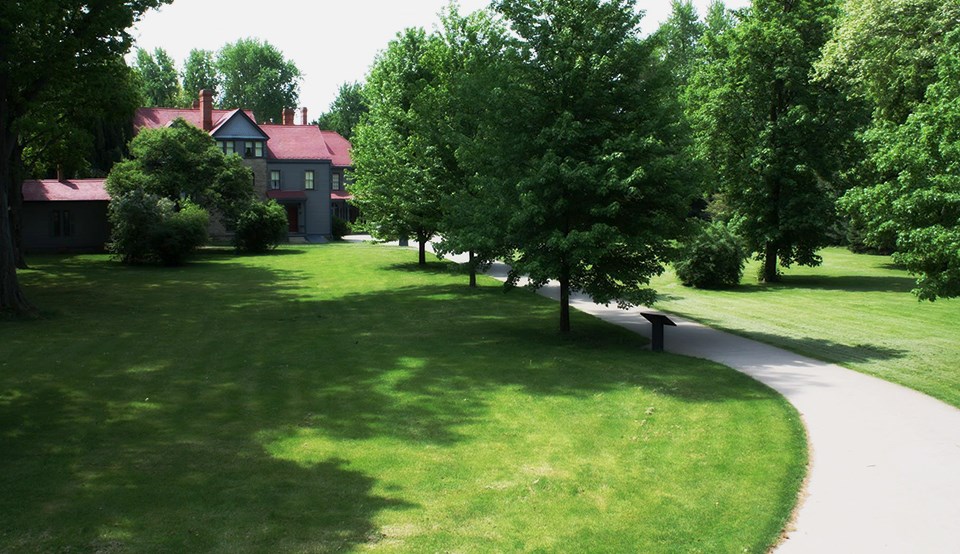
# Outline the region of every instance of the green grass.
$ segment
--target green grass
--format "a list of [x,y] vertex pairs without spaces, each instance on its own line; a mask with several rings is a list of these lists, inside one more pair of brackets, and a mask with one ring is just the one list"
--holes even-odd
[[737,372],[703,361],[648,352],[638,337],[579,313],[573,315],[574,337],[558,337],[553,303],[523,290],[506,294],[490,279],[471,291],[451,265],[438,262],[417,269],[410,251],[386,247],[335,244],[282,250],[274,255],[240,258],[221,251],[180,269],[122,267],[100,256],[35,258],[21,279],[31,300],[48,311],[40,321],[0,321],[0,551],[259,552],[513,552],[763,552],[776,539],[795,502],[806,459],[804,435],[796,413],[777,394]]
[[682,287],[671,272],[653,281],[653,285],[662,295],[658,308],[819,359],[831,362],[913,388],[960,408],[960,301],[954,299],[920,303],[911,292],[915,282],[905,271],[894,266],[889,257],[855,254],[841,248],[829,248],[822,252],[823,266],[815,268],[795,267],[785,270],[782,283],[766,285],[756,283],[757,262],[750,263],[739,287],[718,292]]

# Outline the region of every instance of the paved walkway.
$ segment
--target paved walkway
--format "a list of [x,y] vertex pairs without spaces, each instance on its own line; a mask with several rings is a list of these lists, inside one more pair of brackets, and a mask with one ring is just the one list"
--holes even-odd
[[[712,360],[743,372],[773,388],[790,401],[802,415],[810,442],[811,460],[806,493],[787,538],[775,551],[779,553],[960,553],[960,411],[921,393],[863,374],[700,325],[671,315],[679,327],[665,329],[665,348],[670,352]],[[626,310],[595,304],[583,295],[572,295],[571,306],[649,337],[650,324],[639,315],[641,308]],[[508,270],[505,264],[495,264],[487,274],[504,281]],[[559,286],[552,284],[540,289],[540,294],[558,300]]]

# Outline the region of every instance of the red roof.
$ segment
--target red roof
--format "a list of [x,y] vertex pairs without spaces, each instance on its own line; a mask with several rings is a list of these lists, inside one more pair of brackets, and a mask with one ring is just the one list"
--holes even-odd
[[351,200],[355,197],[345,190],[332,190],[331,193],[331,200]]
[[111,199],[105,188],[105,178],[97,179],[76,179],[59,181],[55,179],[41,180],[25,180],[22,188],[24,201],[107,201]]
[[335,131],[322,130],[321,133],[328,147],[333,154],[332,165],[336,167],[351,167],[352,163],[350,151],[352,147],[350,142]]
[[288,125],[262,124],[261,128],[270,138],[267,142],[268,157],[274,159],[321,160],[332,160],[333,154],[325,141],[322,133],[318,127],[310,125]]
[[291,191],[271,190],[267,190],[267,197],[273,199],[305,199],[308,197],[304,191]]
[[[167,126],[177,118],[182,118],[187,122],[202,129],[202,114],[200,109],[188,108],[184,109],[176,108],[138,108],[135,113],[133,121],[134,132],[144,128],[155,128]],[[238,110],[225,110],[213,109],[212,114],[212,121],[214,130]],[[244,110],[244,112],[251,120],[256,121],[252,111]]]

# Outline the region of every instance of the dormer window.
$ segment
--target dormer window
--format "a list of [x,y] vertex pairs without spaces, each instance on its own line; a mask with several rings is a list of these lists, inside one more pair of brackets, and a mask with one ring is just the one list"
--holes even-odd
[[263,143],[258,141],[246,141],[244,144],[244,158],[263,158]]

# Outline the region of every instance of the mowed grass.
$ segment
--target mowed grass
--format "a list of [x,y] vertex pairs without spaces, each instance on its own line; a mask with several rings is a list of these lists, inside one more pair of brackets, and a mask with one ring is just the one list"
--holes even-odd
[[649,353],[638,337],[584,315],[574,313],[572,338],[557,336],[555,304],[521,289],[507,294],[489,278],[473,291],[452,265],[435,261],[419,269],[413,251],[381,246],[338,244],[282,250],[254,258],[214,252],[184,268],[127,268],[99,256],[37,257],[21,276],[30,299],[47,311],[40,321],[0,323],[0,552],[367,552],[764,552],[777,538],[794,505],[806,462],[805,439],[796,412],[771,390],[730,369],[699,360]]
[[858,254],[837,247],[822,250],[823,266],[814,268],[796,267],[786,269],[781,283],[767,285],[756,282],[757,262],[751,262],[746,269],[740,286],[729,290],[709,291],[683,287],[672,272],[654,280],[653,285],[662,295],[656,307],[815,358],[831,362],[913,388],[960,408],[960,301],[953,299],[920,302],[911,292],[916,282],[907,272],[894,265],[889,257]]

